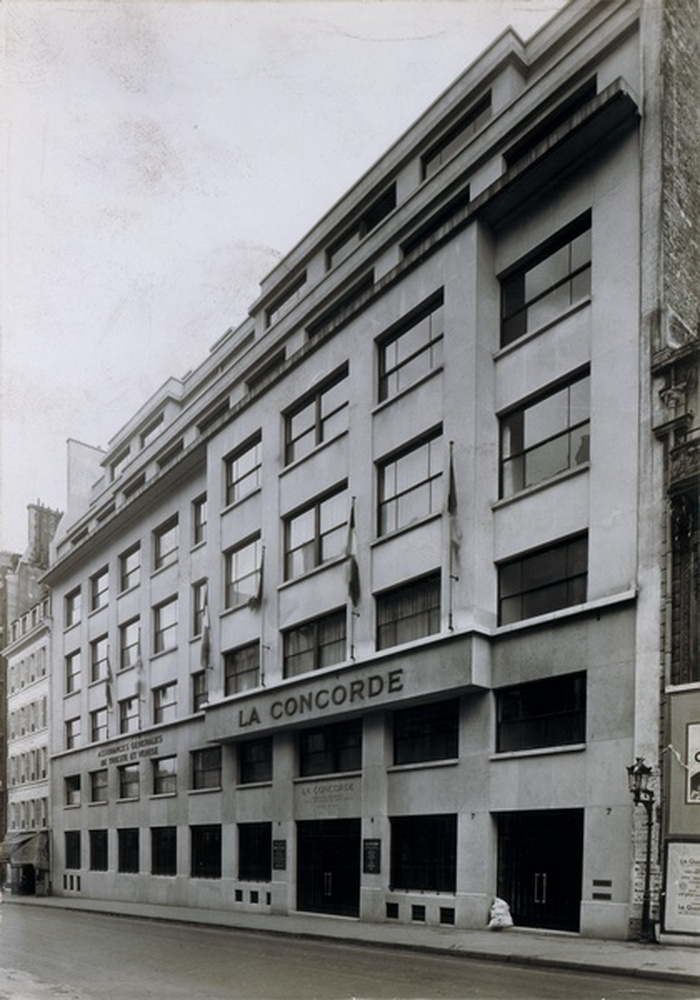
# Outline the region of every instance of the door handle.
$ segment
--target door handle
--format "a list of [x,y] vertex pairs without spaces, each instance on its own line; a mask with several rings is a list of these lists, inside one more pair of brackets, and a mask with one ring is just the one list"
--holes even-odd
[[545,904],[547,900],[547,873],[542,873],[536,872],[534,875],[534,902],[536,903]]
[[323,877],[324,879],[324,895],[329,897],[332,893],[332,872],[325,872]]

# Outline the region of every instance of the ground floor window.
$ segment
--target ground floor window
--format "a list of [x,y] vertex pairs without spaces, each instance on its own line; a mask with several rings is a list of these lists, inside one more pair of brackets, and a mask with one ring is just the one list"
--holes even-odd
[[65,867],[68,869],[81,869],[81,832],[77,830],[65,831]]
[[239,848],[239,857],[238,876],[239,880],[262,881],[271,881],[272,825],[268,821],[259,823],[247,823],[238,825]]
[[390,818],[391,830],[391,864],[390,885],[391,889],[402,889],[455,892],[456,885],[457,814],[395,817]]
[[89,834],[90,860],[89,866],[92,871],[104,871],[108,870],[108,831],[105,829],[91,830]]
[[192,789],[221,788],[221,776],[222,760],[221,747],[212,747],[191,751],[192,771]]
[[264,737],[260,739],[247,741],[239,745],[238,753],[239,771],[239,783],[244,784],[271,781],[273,772],[273,754],[271,737]]
[[459,738],[459,700],[453,700],[399,710],[394,713],[394,764],[399,765],[435,760],[456,758],[458,754]]
[[360,770],[362,766],[362,720],[354,720],[350,722],[310,728],[302,731],[299,735],[299,773],[301,777],[347,771]]
[[173,826],[152,828],[151,833],[152,861],[152,875],[177,875],[177,829]]
[[117,830],[118,854],[118,871],[124,873],[139,873],[139,852],[140,832],[138,828],[123,828]]
[[199,825],[190,827],[191,839],[191,878],[220,878],[222,870],[222,841],[220,825]]

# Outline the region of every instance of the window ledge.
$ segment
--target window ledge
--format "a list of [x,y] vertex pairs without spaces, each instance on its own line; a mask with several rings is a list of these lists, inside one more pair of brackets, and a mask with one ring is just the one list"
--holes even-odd
[[251,498],[262,493],[262,486],[257,486],[248,493],[236,500],[224,506],[220,512],[220,516],[222,517],[231,511],[237,508]]
[[190,548],[190,552],[195,552],[206,547],[207,542],[206,538],[202,540],[193,544]]
[[136,796],[132,797],[121,797],[116,799],[117,803],[127,803],[136,802],[140,801],[140,796]]
[[312,783],[328,780],[349,780],[358,778],[362,778],[362,770],[355,771],[325,773],[314,775],[301,776],[293,778],[293,784]]
[[177,792],[166,792],[162,793],[154,793],[149,796],[150,800],[157,800],[166,799],[177,798]]
[[163,564],[153,569],[150,574],[150,579],[152,579],[164,572],[171,567],[177,565],[179,561],[179,556],[176,556],[163,563]]
[[317,454],[325,448],[329,447],[342,438],[349,436],[349,429],[346,428],[326,440],[320,442],[316,445],[309,452],[287,464],[279,473],[280,477],[285,475],[292,470],[296,468]]
[[547,747],[541,747],[517,751],[505,751],[489,755],[489,761],[494,762],[499,761],[546,756],[568,753],[579,753],[586,750],[586,743],[577,743],[575,744],[559,745]]
[[237,790],[268,788],[272,787],[273,783],[270,779],[265,781],[238,783],[235,786]]
[[498,510],[509,505],[514,502],[528,497],[550,487],[590,470],[591,464],[588,460],[575,467],[566,470],[506,497],[501,498],[491,504],[491,510]]
[[552,320],[533,330],[527,332],[509,344],[496,350],[493,355],[494,361],[498,360],[556,326],[573,315],[591,305],[592,301],[592,296],[588,296],[583,299],[561,313]]
[[700,680],[696,681],[688,682],[680,684],[674,684],[670,683],[665,686],[665,692],[669,694],[674,694],[678,693],[691,692],[700,690]]
[[117,600],[129,594],[138,589],[140,585],[140,581],[120,591],[116,596]]
[[196,789],[191,788],[187,790],[188,795],[200,795],[214,793],[219,793],[223,790],[221,786],[216,786],[216,787]]
[[499,637],[528,628],[531,628],[586,614],[590,614],[620,604],[635,600],[637,596],[637,590],[636,586],[615,594],[558,610],[498,627],[492,633],[495,637]]
[[415,520],[375,539],[369,543],[371,548],[375,547],[386,541],[388,541],[433,521],[439,520],[444,514],[443,510],[438,510]]
[[100,800],[98,801],[92,801],[87,804],[89,808],[104,806],[108,804],[108,800]]
[[[284,581],[278,585],[278,592],[302,580],[305,580],[312,576],[317,574],[331,567],[339,565],[346,561],[346,557],[343,553],[343,555],[335,557],[324,562],[303,573]],[[243,607],[247,607],[247,605],[240,605]]]
[[419,761],[405,764],[391,765],[387,767],[387,773],[393,773],[417,770],[421,770],[438,767],[453,767],[459,764],[459,758],[449,758],[447,759],[439,759],[428,761]]

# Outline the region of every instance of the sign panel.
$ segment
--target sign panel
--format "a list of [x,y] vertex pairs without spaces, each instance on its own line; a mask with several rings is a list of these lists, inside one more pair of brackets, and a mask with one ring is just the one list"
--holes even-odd
[[286,840],[273,840],[272,844],[273,870],[278,871],[286,871],[286,862],[287,844]]
[[695,935],[700,935],[700,842],[669,842],[667,846],[666,889],[666,898],[664,918],[664,930],[670,932]]
[[363,842],[363,874],[379,874],[381,871],[381,839],[365,839]]

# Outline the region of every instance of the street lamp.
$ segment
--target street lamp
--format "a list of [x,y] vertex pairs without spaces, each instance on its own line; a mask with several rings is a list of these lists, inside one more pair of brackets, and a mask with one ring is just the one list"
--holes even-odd
[[648,787],[653,768],[645,763],[643,757],[637,757],[634,763],[627,767],[629,792],[633,795],[634,805],[642,804],[646,810],[647,822],[646,857],[641,925],[641,940],[652,943],[655,939],[650,919],[650,886],[651,864],[651,849],[654,799],[654,791]]

